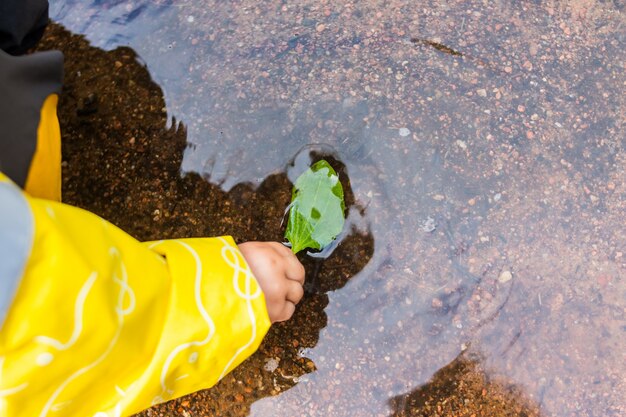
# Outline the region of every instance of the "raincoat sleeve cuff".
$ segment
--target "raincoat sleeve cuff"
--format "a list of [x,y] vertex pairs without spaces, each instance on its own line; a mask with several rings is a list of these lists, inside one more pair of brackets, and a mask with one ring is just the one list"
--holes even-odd
[[[167,263],[172,281],[162,338],[154,359],[166,365],[161,372],[162,397],[154,401],[166,400],[182,394],[212,386],[249,356],[257,349],[271,324],[267,311],[264,294],[242,255],[231,237],[170,240],[144,243],[151,249],[163,257]],[[177,366],[167,366],[175,358]],[[194,373],[197,378],[187,378]]]

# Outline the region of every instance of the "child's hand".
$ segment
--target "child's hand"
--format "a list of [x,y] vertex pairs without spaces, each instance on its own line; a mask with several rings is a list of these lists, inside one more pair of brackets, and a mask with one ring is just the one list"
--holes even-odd
[[295,255],[285,246],[277,242],[246,242],[238,246],[241,252],[252,271],[265,295],[268,313],[272,323],[287,320],[292,316],[295,310],[295,305],[302,299],[304,292],[303,287],[305,276],[304,268]]

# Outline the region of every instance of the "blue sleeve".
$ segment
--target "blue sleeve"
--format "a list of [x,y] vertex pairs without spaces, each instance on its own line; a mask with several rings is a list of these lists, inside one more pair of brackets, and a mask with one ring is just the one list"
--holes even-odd
[[20,191],[15,185],[7,181],[3,181],[0,172],[0,331],[7,312],[10,306],[31,250],[34,233],[34,223],[30,207]]

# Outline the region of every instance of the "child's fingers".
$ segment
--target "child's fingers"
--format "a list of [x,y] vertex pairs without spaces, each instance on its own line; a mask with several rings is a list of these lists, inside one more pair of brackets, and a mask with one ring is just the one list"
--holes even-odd
[[295,304],[298,304],[302,298],[304,294],[304,290],[302,285],[295,281],[288,281],[287,284],[286,300]]
[[290,319],[293,315],[295,311],[295,304],[289,301],[286,301],[282,312],[279,317],[276,321],[285,321]]
[[288,279],[296,281],[303,285],[305,278],[305,271],[304,267],[300,262],[296,256],[291,251],[291,250],[279,243],[275,242],[271,242],[276,249],[283,258],[285,262],[285,274]]
[[284,245],[278,242],[265,242],[268,244],[273,248],[280,254],[283,256],[287,256],[291,255],[293,256],[291,249],[290,249]]
[[270,246],[283,257],[286,265],[285,270],[285,274],[290,280],[299,281],[303,286],[305,277],[305,271],[304,267],[290,249],[286,247],[282,244],[277,242],[265,242]]
[[304,285],[305,279],[305,271],[304,267],[300,262],[295,255],[291,254],[291,256],[285,258],[286,263],[285,266],[285,274],[287,278],[291,280],[296,281],[301,285]]

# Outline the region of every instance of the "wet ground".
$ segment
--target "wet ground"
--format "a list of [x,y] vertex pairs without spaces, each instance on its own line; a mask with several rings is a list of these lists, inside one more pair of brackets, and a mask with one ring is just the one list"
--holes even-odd
[[346,236],[333,255],[323,262],[305,259],[309,276],[318,269],[318,279],[292,321],[273,328],[258,353],[212,389],[146,411],[141,415],[306,416],[532,416],[620,416],[626,414],[626,319],[626,227],[626,153],[623,136],[626,105],[625,5],[622,1],[504,2],[297,2],[77,2],[66,0],[52,5],[52,18],[92,43],[52,26],[40,48],[63,48],[67,58],[67,80],[60,106],[64,145],[64,200],[101,214],[140,239],[229,234],[239,240],[282,240],[281,216],[289,200],[290,183],[309,160],[322,154],[333,156],[349,194],[350,216]]

